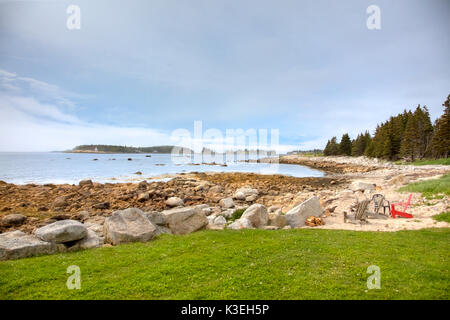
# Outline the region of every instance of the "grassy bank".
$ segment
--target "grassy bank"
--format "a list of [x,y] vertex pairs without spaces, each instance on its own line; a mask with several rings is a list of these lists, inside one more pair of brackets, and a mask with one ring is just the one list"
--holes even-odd
[[444,158],[440,159],[433,159],[417,160],[412,162],[396,161],[395,164],[410,165],[414,165],[418,166],[425,165],[450,165],[450,158]]
[[399,189],[399,191],[404,192],[421,192],[424,197],[430,198],[434,198],[445,195],[450,196],[450,174],[447,174],[438,179],[434,179],[417,182],[409,184],[406,186]]
[[[450,249],[450,229],[440,229],[387,233],[326,230],[304,230],[268,231],[261,230],[225,231],[203,231],[184,236],[162,236],[157,240],[146,243],[137,243],[77,252],[0,262],[0,299],[263,299],[450,299],[450,259],[448,253]],[[81,290],[67,290],[66,285],[67,278],[66,267],[77,264],[81,270]],[[366,290],[367,269],[372,264],[381,268],[381,290]]]

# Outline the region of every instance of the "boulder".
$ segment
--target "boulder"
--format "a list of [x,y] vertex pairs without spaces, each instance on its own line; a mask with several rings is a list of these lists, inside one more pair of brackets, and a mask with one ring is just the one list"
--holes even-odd
[[177,197],[171,197],[166,200],[166,205],[170,207],[173,207],[184,206],[184,203],[182,199]]
[[113,212],[112,216],[105,219],[104,227],[105,241],[114,245],[121,243],[134,242],[143,242],[151,240],[157,233],[157,228],[140,209],[134,208],[129,208],[124,210],[120,210]]
[[267,210],[264,205],[260,204],[254,204],[245,210],[241,217],[241,219],[248,219],[251,223],[253,227],[258,228],[262,226],[267,225],[268,219],[268,215]]
[[219,215],[221,216],[218,216],[215,218],[213,223],[216,225],[225,225],[227,221],[226,220],[223,216]]
[[275,226],[279,228],[283,228],[287,223],[285,215],[283,215],[279,213],[276,213],[272,212],[274,213],[269,213],[269,217],[268,224],[270,226]]
[[0,260],[17,259],[43,254],[50,254],[65,251],[65,246],[61,244],[57,244],[44,241],[41,240],[34,235],[26,234],[21,231],[13,231],[1,234],[0,235]]
[[65,196],[61,196],[56,198],[55,199],[52,204],[52,207],[55,208],[60,208],[68,206],[70,204],[67,201],[67,197]]
[[251,194],[253,195],[246,196],[245,199],[246,202],[252,202],[256,200],[257,199],[257,195],[255,194]]
[[233,198],[237,200],[245,200],[246,198],[245,194],[241,191],[237,191],[234,195]]
[[[258,190],[250,187],[245,187],[237,189],[233,197],[238,200],[246,200],[247,196],[251,198],[248,199],[252,199],[254,197],[256,199],[259,193]],[[253,200],[247,200],[248,201],[255,201]],[[253,196],[253,197],[251,197],[249,196]]]
[[148,219],[155,225],[166,226],[167,224],[167,219],[165,215],[160,212],[156,211],[150,211],[152,212],[147,212],[145,213]]
[[87,249],[96,248],[102,246],[104,243],[104,237],[99,236],[97,233],[92,230],[88,229],[87,236],[80,240],[68,249],[70,251],[74,251],[80,249]]
[[234,207],[234,203],[232,198],[225,198],[220,200],[219,205],[224,208],[232,208]]
[[366,190],[373,191],[376,189],[375,184],[372,184],[360,181],[355,181],[351,183],[350,188],[351,190],[356,191],[364,191]]
[[248,218],[241,218],[228,225],[227,228],[230,229],[234,230],[247,229],[252,229],[254,228],[251,222]]
[[85,187],[86,186],[91,187],[93,186],[93,182],[90,180],[82,180],[79,182],[79,186],[81,187]]
[[142,192],[144,193],[140,193],[138,196],[137,200],[141,202],[144,202],[150,199],[150,194],[147,192]]
[[301,203],[290,210],[285,214],[287,224],[288,224],[293,228],[295,228],[303,226],[307,217],[313,216],[318,217],[324,212],[321,206],[318,198],[315,196]]
[[19,226],[23,224],[26,221],[27,217],[21,214],[11,214],[4,216],[2,220],[1,221],[1,225],[6,227],[15,226]]
[[194,206],[190,207],[183,207],[166,210],[162,212],[166,217],[168,225],[173,234],[187,234],[199,230],[203,228],[207,225],[208,221],[203,211],[197,207]]
[[44,241],[52,242],[57,243],[64,243],[79,240],[83,238],[87,235],[87,229],[81,222],[74,220],[61,220],[42,227],[35,230],[34,233],[38,238]]

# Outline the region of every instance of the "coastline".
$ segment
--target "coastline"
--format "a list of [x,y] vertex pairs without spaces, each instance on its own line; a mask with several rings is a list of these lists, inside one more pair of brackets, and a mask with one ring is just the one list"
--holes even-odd
[[[148,181],[120,183],[88,183],[80,185],[60,184],[38,184],[16,185],[0,181],[0,218],[11,213],[22,214],[27,217],[27,222],[21,226],[0,227],[1,232],[20,230],[30,233],[38,227],[63,219],[80,219],[80,212],[87,212],[93,221],[101,222],[115,211],[131,207],[139,208],[147,212],[164,210],[168,208],[166,200],[171,197],[177,197],[183,200],[185,206],[205,205],[211,208],[211,215],[218,216],[235,209],[246,208],[255,203],[274,208],[284,213],[298,204],[314,196],[318,197],[324,210],[323,218],[325,225],[314,228],[377,231],[392,231],[433,227],[449,227],[447,223],[433,221],[432,216],[448,210],[448,197],[435,200],[432,205],[425,205],[426,200],[418,194],[413,194],[414,207],[413,212],[415,219],[393,219],[378,221],[365,225],[343,224],[343,215],[356,201],[369,197],[375,193],[381,193],[391,200],[405,200],[407,195],[397,192],[398,187],[419,180],[435,178],[450,172],[450,167],[436,165],[419,167],[399,165],[366,158],[328,157],[304,157],[296,155],[280,156],[280,163],[284,163],[304,165],[323,170],[329,169],[324,177],[299,178],[282,175],[228,172],[199,172],[185,173],[156,177],[167,181]],[[234,200],[233,208],[224,208],[221,204],[221,199],[230,198],[242,186],[258,190],[258,196],[245,200]],[[374,190],[352,190],[350,186],[356,181],[375,185]]]

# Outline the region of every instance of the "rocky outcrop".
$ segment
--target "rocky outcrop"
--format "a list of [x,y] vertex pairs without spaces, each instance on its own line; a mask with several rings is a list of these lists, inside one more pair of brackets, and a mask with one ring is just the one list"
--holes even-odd
[[63,243],[75,241],[84,238],[87,234],[87,228],[83,224],[78,221],[74,220],[62,220],[47,225],[43,227],[36,229],[34,233],[38,238],[44,241],[52,242],[57,243]]
[[143,242],[151,240],[155,235],[156,237],[157,230],[156,226],[148,219],[144,212],[136,208],[131,208],[123,210],[115,211],[112,215],[105,220],[104,227],[105,241],[114,245],[121,243],[134,242]]
[[17,259],[43,254],[50,254],[65,251],[65,246],[60,244],[43,241],[34,235],[26,234],[23,232],[18,230],[16,231],[8,232],[0,235],[0,260]]
[[297,228],[303,226],[307,217],[313,216],[318,217],[324,212],[321,206],[318,198],[315,196],[301,203],[290,210],[285,214],[286,220],[288,224],[293,228]]
[[166,216],[168,226],[173,234],[187,234],[199,230],[203,228],[207,225],[208,221],[204,212],[198,207],[195,206],[191,207],[183,207],[166,210],[162,212]]

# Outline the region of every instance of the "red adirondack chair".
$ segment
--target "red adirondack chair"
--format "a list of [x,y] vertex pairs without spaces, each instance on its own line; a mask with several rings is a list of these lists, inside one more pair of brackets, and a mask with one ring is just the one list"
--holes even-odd
[[[394,217],[398,216],[406,218],[412,218],[414,217],[410,214],[405,212],[407,208],[410,204],[411,198],[412,198],[412,194],[410,194],[408,199],[407,202],[391,203],[391,212],[392,218],[396,218]],[[398,206],[403,206],[403,211],[396,210],[395,208],[396,204]]]

